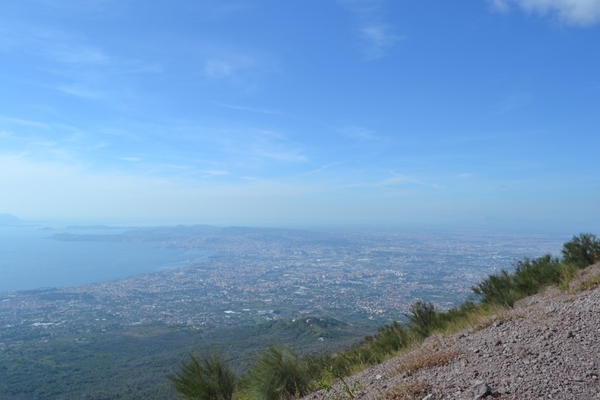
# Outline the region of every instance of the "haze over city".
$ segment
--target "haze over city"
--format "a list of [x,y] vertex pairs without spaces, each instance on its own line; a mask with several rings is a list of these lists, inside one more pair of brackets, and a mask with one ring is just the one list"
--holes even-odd
[[85,219],[158,223],[198,223],[264,225],[332,224],[398,224],[557,229],[570,233],[600,227],[598,163],[600,91],[598,40],[600,31],[600,1],[503,0],[464,2],[357,0],[285,2],[277,1],[198,1],[26,0],[5,4],[0,19],[0,188],[0,211],[28,220]]

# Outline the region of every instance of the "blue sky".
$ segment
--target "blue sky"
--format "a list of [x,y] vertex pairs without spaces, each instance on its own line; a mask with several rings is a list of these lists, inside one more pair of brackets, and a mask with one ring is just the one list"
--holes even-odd
[[391,0],[217,1],[183,0],[23,0],[3,5],[0,22],[0,211],[31,219],[77,218],[235,224],[371,224],[484,226],[489,224],[590,229],[600,226],[600,138],[600,0],[481,0],[460,2]]

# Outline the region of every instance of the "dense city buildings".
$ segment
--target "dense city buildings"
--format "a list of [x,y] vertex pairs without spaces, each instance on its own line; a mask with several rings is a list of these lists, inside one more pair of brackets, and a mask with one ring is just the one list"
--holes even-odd
[[319,231],[247,228],[219,228],[199,226],[191,227],[137,229],[116,235],[57,234],[52,239],[75,241],[123,241],[154,242],[158,245],[186,249],[202,249],[210,251],[211,257],[199,260],[189,260],[189,267],[165,270],[158,273],[133,276],[129,278],[74,287],[0,293],[0,350],[32,336],[45,342],[63,334],[101,332],[125,326],[155,323],[186,326],[199,330],[256,323],[267,320],[297,318],[303,315],[328,316],[351,322],[377,326],[390,321],[402,319],[410,304],[419,299],[431,301],[439,308],[449,308],[471,295],[471,286],[483,277],[502,268],[510,268],[513,260],[550,253],[557,255],[566,237],[561,236],[452,231],[444,232],[406,232],[390,230],[351,230]]

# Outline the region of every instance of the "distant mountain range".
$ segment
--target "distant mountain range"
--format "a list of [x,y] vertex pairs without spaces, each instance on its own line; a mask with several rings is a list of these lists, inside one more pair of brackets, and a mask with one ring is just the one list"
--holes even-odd
[[0,226],[13,225],[19,225],[27,223],[27,222],[18,218],[13,215],[5,213],[4,214],[0,214]]

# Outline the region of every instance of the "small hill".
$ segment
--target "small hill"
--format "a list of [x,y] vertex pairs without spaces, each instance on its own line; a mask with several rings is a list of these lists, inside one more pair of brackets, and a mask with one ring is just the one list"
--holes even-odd
[[426,339],[420,347],[337,383],[327,393],[323,390],[306,397],[309,399],[338,398],[369,399],[470,399],[587,399],[600,398],[599,362],[600,356],[600,263],[581,271],[564,292],[552,287],[542,293],[523,299],[515,304],[514,308],[499,312],[467,330],[451,335],[434,335]]
[[18,218],[11,214],[5,213],[4,214],[0,214],[0,226],[5,226],[20,225],[25,223],[27,221],[24,221]]

